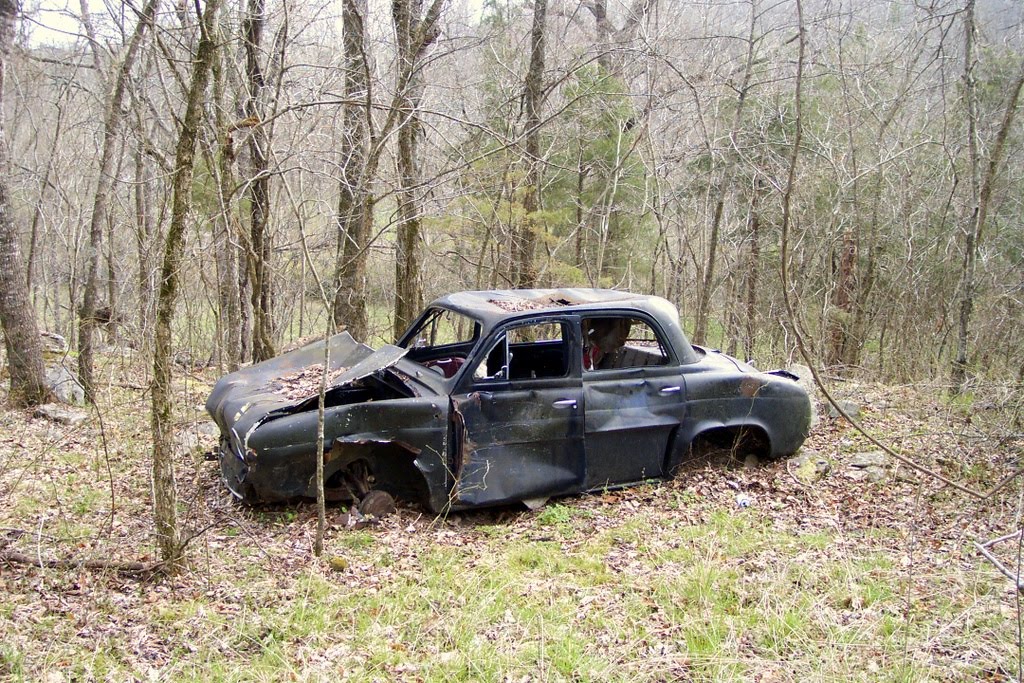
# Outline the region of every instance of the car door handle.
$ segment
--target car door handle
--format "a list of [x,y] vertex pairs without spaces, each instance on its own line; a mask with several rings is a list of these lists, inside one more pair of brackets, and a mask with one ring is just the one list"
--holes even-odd
[[577,407],[577,403],[576,399],[561,399],[553,402],[553,407],[561,409],[568,408],[574,409]]
[[667,395],[678,394],[681,390],[681,386],[667,386],[659,389],[659,395]]

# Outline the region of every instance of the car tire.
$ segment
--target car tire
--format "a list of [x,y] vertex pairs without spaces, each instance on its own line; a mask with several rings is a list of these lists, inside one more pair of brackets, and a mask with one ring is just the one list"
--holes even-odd
[[396,512],[396,504],[394,498],[386,492],[381,490],[371,490],[362,498],[357,507],[359,512],[365,516],[372,516],[376,518],[381,518]]

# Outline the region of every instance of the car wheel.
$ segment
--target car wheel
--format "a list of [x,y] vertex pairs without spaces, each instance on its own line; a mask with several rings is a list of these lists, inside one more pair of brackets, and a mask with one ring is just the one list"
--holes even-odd
[[371,490],[361,499],[357,507],[359,512],[365,516],[372,516],[376,518],[384,517],[393,513],[397,510],[394,498],[386,492],[381,490]]

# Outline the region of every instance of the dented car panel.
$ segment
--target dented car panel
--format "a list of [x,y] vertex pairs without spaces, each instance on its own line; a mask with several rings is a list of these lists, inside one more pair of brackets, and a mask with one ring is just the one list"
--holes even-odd
[[669,476],[687,456],[693,443],[704,436],[757,435],[751,442],[773,457],[794,452],[806,436],[810,422],[810,398],[786,373],[763,373],[723,354],[690,345],[681,329],[676,309],[663,299],[606,290],[564,289],[453,293],[432,303],[396,344],[375,351],[343,333],[332,338],[324,421],[324,453],[316,453],[317,404],[324,349],[322,341],[220,378],[206,405],[221,431],[220,462],[224,481],[234,495],[245,502],[273,502],[315,496],[316,457],[324,460],[325,489],[331,500],[359,500],[374,488],[438,512],[545,498]]
[[679,367],[662,369],[633,369],[607,373],[586,381],[584,385],[586,408],[586,450],[589,466],[587,479],[588,489],[660,477],[667,473],[666,453],[685,414],[683,382]]
[[579,387],[557,382],[553,385],[529,388],[499,387],[453,398],[453,403],[461,416],[463,426],[458,443],[459,457],[451,503],[457,508],[506,503],[531,498],[556,496],[580,490],[585,476],[582,416],[582,395]]

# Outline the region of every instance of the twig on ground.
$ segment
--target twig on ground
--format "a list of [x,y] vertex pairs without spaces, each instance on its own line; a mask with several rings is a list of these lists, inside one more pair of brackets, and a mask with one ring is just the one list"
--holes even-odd
[[1008,568],[996,557],[988,549],[997,544],[1015,538],[1020,539],[1023,530],[1019,530],[1012,533],[984,542],[974,541],[974,545],[997,569],[1008,578],[1015,583],[1018,592],[1024,592],[1024,582],[1022,582],[1018,574],[1012,571]]
[[0,554],[0,561],[43,568],[66,569],[75,569],[79,568],[107,570],[112,569],[125,573],[136,574],[144,574],[153,572],[159,569],[163,562],[153,562],[149,563],[98,559],[87,560],[55,559],[30,556],[14,550],[2,550]]
[[803,482],[792,472],[791,465],[791,461],[787,459],[785,463],[785,468],[787,473],[794,482],[795,483],[802,488],[807,488],[807,485]]

